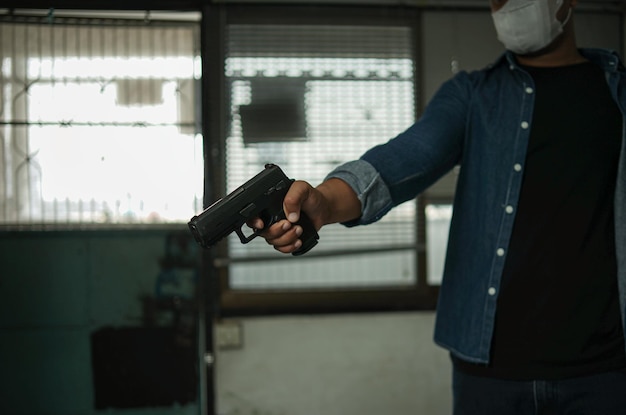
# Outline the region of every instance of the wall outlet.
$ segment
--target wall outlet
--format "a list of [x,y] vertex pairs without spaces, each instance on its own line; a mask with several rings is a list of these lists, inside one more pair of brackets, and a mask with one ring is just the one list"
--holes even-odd
[[243,347],[243,328],[241,322],[237,321],[224,321],[214,324],[214,331],[215,341],[217,349],[239,349]]

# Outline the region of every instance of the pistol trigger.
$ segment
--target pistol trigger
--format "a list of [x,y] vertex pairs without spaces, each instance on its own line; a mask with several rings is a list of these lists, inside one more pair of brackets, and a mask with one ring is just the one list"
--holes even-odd
[[256,232],[246,237],[243,232],[242,229],[243,228],[239,228],[235,230],[236,233],[239,237],[242,244],[246,244],[248,243],[256,237],[259,235]]
[[279,212],[272,217],[272,223],[275,223],[284,219],[286,219],[286,216],[283,210],[281,209]]

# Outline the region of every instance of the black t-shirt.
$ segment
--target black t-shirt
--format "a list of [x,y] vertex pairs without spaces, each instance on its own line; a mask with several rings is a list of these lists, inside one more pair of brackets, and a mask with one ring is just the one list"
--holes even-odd
[[622,116],[612,97],[601,68],[587,62],[581,64],[555,68],[525,68],[535,80],[536,99],[521,192],[498,299],[491,362],[488,367],[456,362],[460,370],[480,375],[517,379],[556,379],[588,374],[625,367],[626,361],[617,287],[617,269],[614,234],[614,196],[621,140]]

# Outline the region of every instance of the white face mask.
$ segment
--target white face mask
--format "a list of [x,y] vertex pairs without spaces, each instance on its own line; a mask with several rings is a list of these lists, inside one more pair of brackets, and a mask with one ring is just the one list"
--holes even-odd
[[564,0],[509,0],[502,8],[492,14],[492,16],[499,40],[503,43],[506,48],[517,54],[528,54],[541,50],[547,46],[559,35],[563,32],[563,27],[569,19],[571,14],[571,7],[566,20],[562,23],[557,20],[556,15]]

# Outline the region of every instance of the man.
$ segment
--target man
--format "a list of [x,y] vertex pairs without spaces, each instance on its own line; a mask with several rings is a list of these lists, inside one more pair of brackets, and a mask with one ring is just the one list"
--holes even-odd
[[[626,358],[624,332],[626,296],[626,132],[623,128],[626,109],[626,72],[615,53],[597,49],[577,49],[572,16],[578,0],[491,0],[492,15],[498,36],[508,51],[490,67],[470,73],[462,72],[442,85],[418,121],[399,136],[366,152],[360,159],[336,168],[317,188],[297,180],[283,200],[288,219],[266,229],[263,236],[278,250],[287,254],[300,246],[301,227],[294,225],[303,209],[318,228],[338,221],[350,226],[374,223],[393,207],[416,196],[457,164],[461,166],[455,198],[444,275],[438,302],[435,341],[450,351],[453,364],[454,414],[541,414],[626,415]],[[249,224],[260,229],[264,224],[258,219]]]

